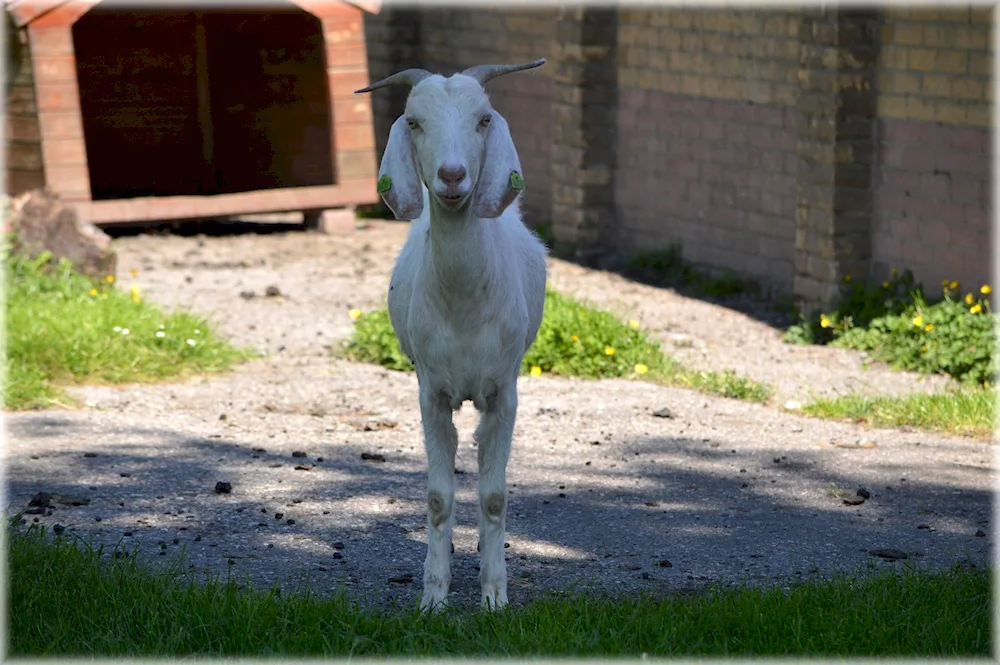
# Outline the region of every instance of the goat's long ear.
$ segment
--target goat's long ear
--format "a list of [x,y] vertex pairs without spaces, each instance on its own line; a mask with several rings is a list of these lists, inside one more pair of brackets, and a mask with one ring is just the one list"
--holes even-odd
[[498,112],[494,111],[487,136],[483,165],[472,204],[473,213],[480,218],[498,218],[521,192],[524,186],[519,159],[506,122]]
[[397,220],[416,220],[423,212],[423,193],[408,125],[404,116],[400,116],[391,127],[386,147],[379,170],[378,192]]

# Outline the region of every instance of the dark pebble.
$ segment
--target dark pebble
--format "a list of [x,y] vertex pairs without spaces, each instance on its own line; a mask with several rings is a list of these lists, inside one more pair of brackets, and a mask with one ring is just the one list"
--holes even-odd
[[50,506],[52,497],[50,493],[42,491],[38,493],[30,500],[28,505],[31,506],[46,508]]
[[269,285],[271,286],[266,287],[265,294],[266,297],[276,297],[281,295],[281,291],[278,287],[274,285]]
[[317,457],[316,460],[316,462],[323,462],[324,460],[324,458],[322,457]]
[[773,458],[773,463],[776,464],[780,464],[781,460],[781,458],[780,457],[777,457]]
[[559,498],[565,498],[567,494],[560,492],[558,495]]
[[344,549],[344,543],[339,541],[337,541],[332,544],[333,549],[338,550]]
[[283,513],[282,513],[279,512],[274,514],[274,518],[279,520],[283,518]]
[[295,519],[288,519],[287,521],[286,519],[286,524],[290,525],[294,525],[296,523]]
[[220,414],[218,419],[221,421],[223,421],[227,420],[227,414],[223,413],[224,414]]
[[867,489],[863,488],[858,488],[856,492],[857,495],[867,500],[871,498],[871,493]]
[[231,483],[225,482],[220,481],[216,483],[215,488],[215,493],[225,493],[227,494],[231,492],[232,488]]
[[505,541],[504,546],[505,549],[510,548],[510,543]]
[[674,565],[667,559],[661,559],[657,564],[658,567],[666,568],[670,568]]
[[267,514],[267,509],[265,508],[261,508],[261,513]]
[[563,490],[565,489],[565,485],[562,485],[562,484],[557,487],[561,490]]
[[361,459],[365,461],[381,462],[385,462],[385,458],[383,455],[375,453],[366,453],[361,453]]
[[300,498],[296,498],[292,499],[292,501],[293,504],[298,504],[302,502],[302,499]]
[[305,452],[301,451],[293,451],[292,456],[294,458],[304,458],[307,456]]
[[339,559],[343,558],[343,554],[339,551],[335,551],[332,556],[335,559]]
[[328,515],[329,515],[331,511],[325,510],[321,512],[323,513],[321,514]]
[[544,504],[548,504],[551,502],[548,500],[543,500],[542,503]]
[[924,530],[930,530],[930,525],[925,524],[921,524],[917,526],[917,529]]
[[202,540],[202,537],[199,535],[194,538],[194,541],[199,542]]
[[252,451],[253,452],[260,454],[266,453],[266,449],[258,447],[257,448],[253,448]]
[[974,533],[975,537],[985,537],[986,533],[981,529],[976,529],[978,530]]
[[95,516],[95,522],[100,522],[102,521],[102,517],[98,516]]
[[46,516],[51,516],[53,513],[53,509],[49,508],[45,513]]
[[178,545],[179,543],[179,538],[174,538],[172,542],[173,542],[174,545]]
[[662,408],[652,412],[652,417],[663,418],[674,418],[675,414],[668,408]]
[[746,471],[746,469],[745,468],[741,468],[739,472],[741,473],[745,473]]
[[126,537],[131,537],[133,534],[133,532],[131,531],[125,531],[123,535]]
[[165,550],[161,550],[158,555],[165,556],[166,553]]
[[293,470],[304,471],[310,471],[312,467],[308,466],[300,465],[296,465]]
[[130,477],[131,475],[130,473],[126,472],[120,472],[120,477]]
[[233,559],[229,559],[228,561],[228,565],[232,566],[235,565],[235,560]]
[[36,517],[32,519],[34,523],[38,523],[40,518]]
[[[22,525],[26,524],[26,518],[21,518],[20,520],[20,524]],[[34,519],[37,521],[37,518]]]
[[97,453],[93,452],[85,452],[82,457],[89,458],[93,458],[97,457]]
[[641,574],[642,578],[643,579],[649,579],[650,576],[648,572],[644,572]]

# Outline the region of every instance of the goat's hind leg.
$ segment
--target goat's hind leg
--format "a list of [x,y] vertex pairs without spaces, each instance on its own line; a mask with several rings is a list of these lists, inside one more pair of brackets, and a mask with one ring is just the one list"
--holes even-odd
[[428,547],[424,570],[424,587],[420,605],[421,609],[434,609],[445,605],[451,581],[451,554],[454,498],[454,465],[457,448],[457,436],[448,399],[442,395],[432,393],[420,387],[420,404],[428,466]]
[[500,389],[496,397],[483,413],[475,435],[477,440],[479,473],[478,485],[479,503],[479,534],[481,565],[480,575],[483,606],[497,609],[507,605],[507,575],[504,553],[507,502],[506,469],[509,459],[517,408],[516,382]]

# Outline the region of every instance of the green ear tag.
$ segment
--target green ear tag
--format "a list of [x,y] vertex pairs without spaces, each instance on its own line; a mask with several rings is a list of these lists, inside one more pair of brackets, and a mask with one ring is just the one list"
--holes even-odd
[[384,173],[377,182],[377,193],[382,194],[390,190],[392,185],[390,176]]
[[522,176],[517,172],[515,171],[510,174],[510,188],[517,190],[524,190],[524,182]]

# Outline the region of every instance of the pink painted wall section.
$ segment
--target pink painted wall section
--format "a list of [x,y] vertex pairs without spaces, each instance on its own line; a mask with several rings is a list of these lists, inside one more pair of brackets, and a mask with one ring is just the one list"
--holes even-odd
[[944,126],[933,123],[882,119],[880,123],[880,148],[873,230],[873,270],[877,276],[887,275],[895,268],[909,267],[930,294],[938,294],[942,280],[960,280],[963,290],[974,290],[991,279],[991,156],[992,134],[988,129]]

